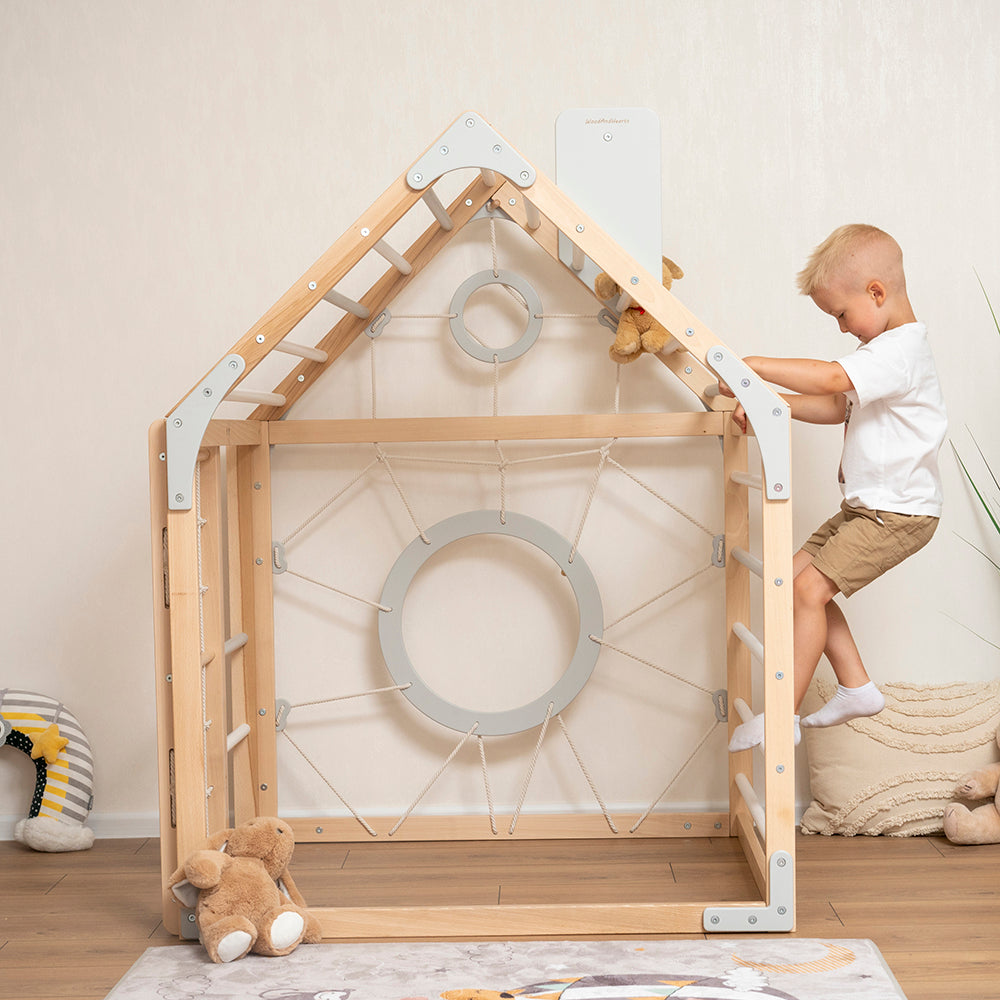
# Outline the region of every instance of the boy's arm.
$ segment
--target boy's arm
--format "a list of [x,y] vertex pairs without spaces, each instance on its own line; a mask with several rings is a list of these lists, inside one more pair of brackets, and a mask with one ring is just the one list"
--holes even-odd
[[[794,390],[780,395],[789,405],[792,418],[800,421],[819,424],[835,424],[844,422],[846,414],[846,390],[852,389],[853,385],[844,368],[837,363],[806,359],[772,358],[752,356],[743,359],[746,364],[766,381]],[[745,432],[746,418],[740,405],[734,412],[733,419]],[[721,382],[720,389],[727,396],[735,395]]]

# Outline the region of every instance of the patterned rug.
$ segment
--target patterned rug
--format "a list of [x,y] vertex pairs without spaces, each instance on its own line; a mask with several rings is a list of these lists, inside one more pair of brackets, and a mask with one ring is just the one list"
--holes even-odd
[[755,939],[667,941],[334,944],[303,945],[285,958],[264,958],[252,955],[227,965],[213,965],[199,945],[181,945],[148,949],[111,992],[106,1000],[191,1000],[225,998],[248,1000],[571,1000],[764,1000],[841,1000],[906,1000],[876,946],[869,940]]

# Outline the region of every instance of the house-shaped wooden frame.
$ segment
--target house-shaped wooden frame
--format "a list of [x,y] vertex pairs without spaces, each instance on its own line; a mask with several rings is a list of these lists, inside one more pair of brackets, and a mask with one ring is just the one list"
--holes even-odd
[[[730,806],[728,814],[658,814],[643,836],[738,836],[760,896],[735,903],[450,906],[442,907],[341,907],[317,910],[327,937],[631,934],[715,931],[786,931],[794,928],[794,798],[791,567],[790,417],[787,406],[679,301],[477,114],[463,113],[307,271],[149,433],[162,866],[164,879],[211,832],[278,809],[275,717],[270,448],[285,443],[420,441],[471,441],[716,436],[723,442],[727,680],[730,732],[752,703],[752,660],[762,665],[766,738],[754,786],[754,751],[729,754]],[[561,236],[573,246],[573,264],[605,271],[672,334],[671,349],[655,356],[698,397],[695,412],[338,420],[281,419],[462,227],[489,205],[495,205],[557,262]],[[316,345],[293,344],[285,338],[324,298],[346,312]],[[272,393],[246,393],[239,385],[272,351],[293,355],[292,368]],[[711,392],[720,377],[733,388],[756,433],[763,475],[748,473],[748,441],[728,419],[732,401]],[[374,249],[389,265],[366,293],[352,300],[337,291],[338,284]],[[551,823],[533,823],[520,837],[608,836],[608,829],[553,816]],[[406,213],[430,209],[429,226],[405,251],[389,247],[384,237]],[[348,839],[337,823],[305,819],[293,822],[299,842]],[[476,169],[473,181],[446,207],[435,193],[434,183],[451,170]],[[216,408],[225,398],[258,404],[246,420],[215,419]],[[460,817],[424,832],[422,839],[470,839]],[[750,555],[748,510],[760,495],[761,557]],[[752,576],[761,581],[762,638],[749,629]],[[184,933],[179,909],[164,892],[164,922],[173,932]],[[206,718],[230,720],[227,726],[206,727]]]

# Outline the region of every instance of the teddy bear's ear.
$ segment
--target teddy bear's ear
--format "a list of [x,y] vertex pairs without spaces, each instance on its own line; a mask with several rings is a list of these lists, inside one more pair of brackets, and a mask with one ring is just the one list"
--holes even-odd
[[594,284],[594,290],[597,295],[603,302],[620,293],[620,288],[611,276],[604,272],[600,272],[595,279]]
[[666,282],[669,275],[670,280],[680,279],[684,276],[684,272],[677,264],[665,256],[662,256],[662,271],[664,283]]
[[193,910],[198,901],[200,890],[186,879],[184,879],[171,885],[171,893],[175,900],[183,906]]

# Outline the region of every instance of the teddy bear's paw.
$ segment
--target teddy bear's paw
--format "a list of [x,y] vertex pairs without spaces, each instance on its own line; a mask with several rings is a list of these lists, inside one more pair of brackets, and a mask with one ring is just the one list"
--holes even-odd
[[279,951],[291,948],[301,941],[305,928],[305,922],[302,915],[296,911],[286,910],[278,915],[270,925],[270,937],[273,948]]
[[616,350],[614,344],[609,350],[609,357],[618,364],[622,365],[631,363],[637,360],[641,357],[641,352],[635,351],[626,354],[620,353]]
[[654,354],[659,353],[670,339],[670,334],[664,329],[655,327],[642,334],[640,339],[642,348],[645,352]]
[[218,963],[228,963],[243,957],[250,949],[254,939],[248,932],[241,930],[236,930],[225,935],[217,944],[215,950]]

